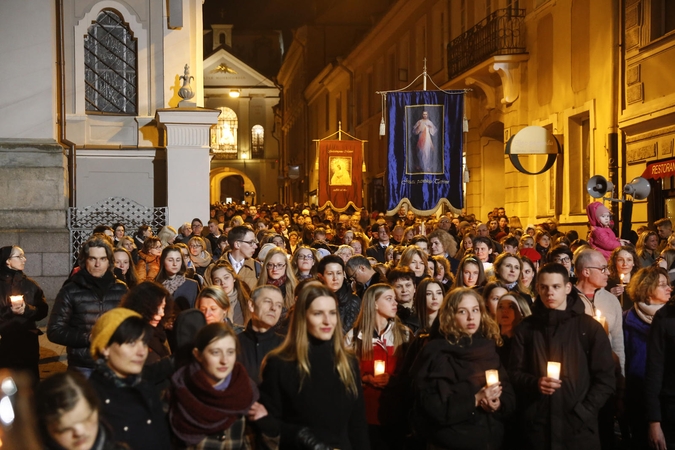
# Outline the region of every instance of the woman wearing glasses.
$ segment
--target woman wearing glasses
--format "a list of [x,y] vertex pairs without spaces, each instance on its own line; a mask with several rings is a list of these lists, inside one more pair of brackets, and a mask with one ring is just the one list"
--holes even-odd
[[137,276],[140,282],[147,281],[153,281],[159,272],[160,266],[160,258],[162,251],[162,245],[160,239],[150,235],[143,243],[142,249],[139,253],[139,260],[135,267]]
[[37,329],[35,322],[47,317],[48,307],[42,290],[35,281],[23,274],[26,258],[22,249],[16,246],[8,246],[0,248],[0,333],[2,337],[0,341],[0,367],[27,370],[31,372],[35,383],[39,382],[39,345],[38,336],[43,333]]
[[190,258],[194,266],[196,273],[203,277],[207,267],[213,263],[212,257],[211,256],[206,249],[206,244],[203,238],[196,236],[192,236],[188,242],[188,245],[190,253]]
[[281,248],[275,247],[268,252],[263,264],[263,269],[258,280],[258,286],[269,285],[278,286],[284,296],[284,310],[282,314],[282,319],[288,310],[294,303],[294,292],[297,285],[297,280],[290,265],[285,251]]
[[319,259],[317,250],[306,245],[302,245],[297,248],[291,259],[291,267],[296,276],[299,281],[314,277],[316,277],[316,265]]
[[645,379],[647,367],[647,355],[648,337],[655,314],[669,301],[672,291],[666,270],[657,266],[653,266],[648,268],[639,270],[634,276],[627,290],[634,302],[633,307],[623,314],[623,327],[625,355],[625,374],[626,378],[624,400],[626,414],[631,433],[631,448],[648,448],[647,434],[649,425],[646,419],[647,413],[645,398]]

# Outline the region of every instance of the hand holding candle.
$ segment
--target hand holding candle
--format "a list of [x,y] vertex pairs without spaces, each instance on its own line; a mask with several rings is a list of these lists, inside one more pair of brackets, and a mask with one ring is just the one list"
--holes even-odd
[[384,360],[375,360],[374,363],[374,375],[377,376],[381,375],[385,373],[385,368],[386,368]]
[[25,305],[24,300],[24,296],[22,295],[12,295],[14,296],[10,296],[10,300],[12,312],[15,314],[23,314],[24,309]]
[[538,386],[541,393],[547,395],[551,395],[555,393],[555,391],[561,387],[562,383],[560,380],[561,368],[561,363],[549,361],[547,364],[547,376],[539,378]]
[[490,386],[499,383],[499,374],[498,370],[486,370],[485,373],[487,386]]

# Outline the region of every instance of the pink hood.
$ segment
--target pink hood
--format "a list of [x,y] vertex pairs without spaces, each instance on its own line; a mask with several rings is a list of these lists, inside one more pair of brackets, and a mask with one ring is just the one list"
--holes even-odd
[[[602,202],[593,202],[588,204],[586,209],[587,213],[588,220],[590,225],[594,227],[602,227],[602,225],[599,221],[599,216],[604,214],[610,212],[607,207],[606,208]],[[613,221],[610,221],[610,229],[614,225]]]

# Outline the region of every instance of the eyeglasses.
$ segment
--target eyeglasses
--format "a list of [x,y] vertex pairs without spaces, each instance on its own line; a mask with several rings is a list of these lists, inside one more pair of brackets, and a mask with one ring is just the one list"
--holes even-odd
[[19,255],[15,255],[10,257],[10,259],[13,258],[17,258],[25,260],[27,259],[25,255],[23,254]]
[[608,266],[598,267],[597,267],[588,266],[584,268],[591,269],[595,269],[599,270],[602,274],[607,274],[608,272]]
[[189,247],[192,248],[202,248],[202,245],[200,244],[190,244]]
[[282,269],[286,267],[286,264],[284,263],[280,263],[276,264],[272,263],[268,263],[266,267],[268,268],[266,269],[273,270]]
[[315,257],[311,254],[299,254],[298,257],[298,259],[303,260],[313,260],[314,258]]
[[238,240],[238,242],[242,242],[247,244],[251,246],[256,245],[260,242],[258,241],[254,239],[255,240],[246,241],[242,240]]
[[554,259],[554,262],[559,263],[567,263],[571,262],[571,259],[567,256],[563,257],[562,257]]

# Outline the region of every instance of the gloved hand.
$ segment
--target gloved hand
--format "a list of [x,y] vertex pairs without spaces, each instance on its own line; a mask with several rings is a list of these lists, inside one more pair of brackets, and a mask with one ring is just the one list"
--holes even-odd
[[307,427],[303,427],[298,433],[296,437],[297,447],[302,450],[333,450],[331,447],[319,441]]

